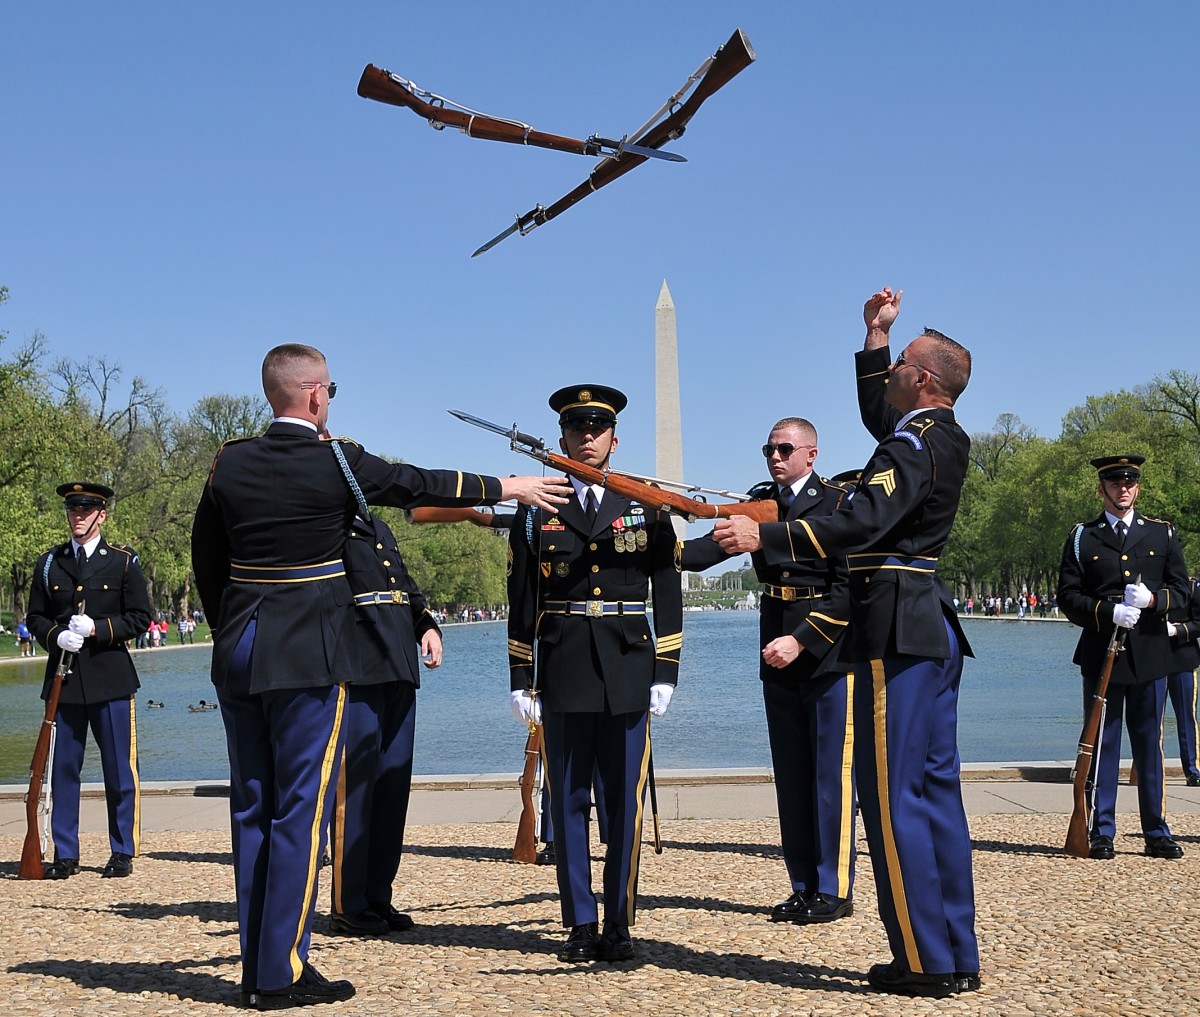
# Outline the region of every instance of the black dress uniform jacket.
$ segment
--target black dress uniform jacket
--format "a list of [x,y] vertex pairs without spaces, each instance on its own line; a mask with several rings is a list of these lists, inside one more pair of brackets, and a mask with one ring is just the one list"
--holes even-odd
[[[538,687],[545,709],[558,712],[603,712],[606,700],[613,715],[647,710],[651,684],[677,684],[682,635],[682,595],[678,543],[667,515],[606,491],[592,524],[575,496],[554,515],[520,506],[510,532],[509,617],[509,653],[512,691],[533,688],[533,642],[539,640]],[[555,613],[557,604],[645,604],[650,593],[648,579],[652,579],[655,642],[645,610],[598,607],[601,617]]]
[[80,577],[71,542],[54,547],[38,558],[33,579],[27,622],[36,639],[47,649],[48,657],[42,699],[47,699],[62,651],[57,644],[58,635],[67,627],[81,600],[85,602],[85,613],[95,621],[96,634],[86,638],[62,687],[59,700],[64,703],[100,703],[132,695],[141,685],[125,644],[147,630],[152,615],[145,583],[135,552],[125,545],[109,544],[102,536]]
[[354,677],[354,684],[369,685],[400,682],[420,687],[417,645],[427,631],[441,629],[428,609],[426,599],[405,567],[393,532],[377,517],[368,522],[356,517],[344,551],[346,573],[353,594],[393,595],[393,602],[356,604],[358,667]]
[[850,581],[851,625],[840,657],[848,664],[901,654],[945,659],[951,654],[944,621],[951,623],[965,656],[972,653],[954,611],[951,594],[935,571],[937,558],[945,547],[956,513],[967,468],[970,442],[951,409],[923,409],[902,427],[896,427],[904,415],[885,401],[890,351],[888,346],[855,354],[862,421],[879,442],[852,495],[847,510],[816,518],[761,526],[764,559],[770,566],[809,558],[828,559],[846,553]]
[[[774,668],[760,658],[760,677],[763,681],[806,679],[831,671],[838,671],[838,649],[846,629],[849,612],[849,591],[842,557],[767,562],[761,550],[750,555],[758,581],[781,590],[790,590],[797,599],[789,600],[763,592],[760,607],[760,646],[764,646],[781,635],[792,634],[806,651],[785,668]],[[781,521],[828,515],[837,510],[847,495],[847,487],[812,474],[787,508],[780,504]],[[702,571],[731,557],[709,534],[683,543],[682,564],[685,570]],[[755,499],[778,500],[778,487],[773,481],[753,487],[748,494]]]
[[1169,637],[1174,656],[1174,662],[1171,673],[1194,670],[1200,665],[1200,580],[1192,576],[1189,580],[1189,595],[1186,609],[1172,608],[1168,615],[1169,619],[1176,625],[1176,636]]
[[[356,665],[351,588],[344,574],[313,581],[257,582],[231,581],[230,563],[270,571],[340,561],[358,504],[329,442],[319,440],[313,427],[276,420],[263,436],[226,443],[215,459],[195,517],[192,537],[193,567],[200,596],[214,633],[213,684],[224,688],[231,656],[249,620],[257,618],[249,689],[232,690],[240,693],[325,686],[352,679]],[[348,441],[339,442],[367,502],[401,507],[493,504],[501,498],[501,482],[495,477],[387,463]]]
[[1113,608],[1122,601],[1125,586],[1140,580],[1156,597],[1154,607],[1142,610],[1139,621],[1126,638],[1125,651],[1118,654],[1110,680],[1123,684],[1151,681],[1177,670],[1165,624],[1168,613],[1186,608],[1188,578],[1178,539],[1171,523],[1144,517],[1136,511],[1123,545],[1103,513],[1095,520],[1077,525],[1068,536],[1062,555],[1057,600],[1067,618],[1082,628],[1073,660],[1086,678],[1099,677],[1113,630]]

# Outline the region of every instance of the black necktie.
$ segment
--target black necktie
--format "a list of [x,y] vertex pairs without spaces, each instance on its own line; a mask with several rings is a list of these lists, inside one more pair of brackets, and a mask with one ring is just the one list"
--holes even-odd
[[791,486],[787,486],[780,489],[779,497],[781,507],[785,515],[790,509],[795,497],[795,493]]
[[81,545],[77,547],[76,555],[77,569],[81,575],[87,562],[87,556],[84,547]]
[[596,517],[598,510],[598,506],[596,496],[594,490],[589,487],[586,494],[585,501],[585,511],[589,524],[593,523]]
[[1121,545],[1123,548],[1126,536],[1127,526],[1123,520],[1119,520],[1115,526],[1115,530]]

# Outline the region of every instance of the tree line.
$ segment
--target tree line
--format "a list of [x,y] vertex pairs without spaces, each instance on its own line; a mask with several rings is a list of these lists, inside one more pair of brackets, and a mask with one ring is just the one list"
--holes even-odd
[[[68,538],[65,514],[55,488],[63,482],[78,480],[104,483],[114,490],[103,532],[109,541],[131,545],[139,555],[154,608],[178,617],[196,608],[190,569],[190,535],[193,515],[214,457],[225,441],[263,433],[272,415],[262,396],[219,394],[202,397],[185,414],[172,411],[163,393],[138,376],[124,387],[121,364],[103,355],[82,360],[50,359],[47,337],[36,332],[14,349],[0,330],[0,400],[6,411],[0,421],[0,568],[9,579],[0,595],[0,605],[18,617],[25,612],[34,564],[40,553]],[[506,548],[494,533],[468,524],[411,526],[399,511],[383,508],[378,512],[392,527],[410,571],[432,604],[452,611],[466,605],[499,606],[505,602]],[[0,285],[0,306],[9,298],[7,288]]]
[[[212,461],[223,442],[262,433],[271,417],[263,397],[221,394],[203,397],[183,415],[170,410],[163,394],[136,376],[120,399],[122,366],[106,357],[49,360],[47,339],[37,332],[12,351],[0,331],[0,392],[6,412],[0,424],[0,566],[10,577],[1,601],[16,614],[24,613],[34,561],[43,550],[66,539],[65,517],[54,487],[67,480],[95,480],[115,489],[104,531],[109,540],[130,544],[139,554],[155,608],[175,614],[191,611],[190,536],[192,517]],[[1091,457],[1131,452],[1147,456],[1138,508],[1144,515],[1171,520],[1177,527],[1189,568],[1200,569],[1200,377],[1177,369],[1133,389],[1093,397],[1064,414],[1060,435],[1050,440],[1037,435],[1013,413],[1001,414],[991,431],[972,435],[971,463],[957,520],[938,569],[959,597],[1051,592],[1055,588],[1061,554],[1071,526],[1100,512]],[[409,569],[433,605],[454,611],[465,605],[498,606],[505,602],[506,548],[493,532],[467,524],[411,526],[393,509],[378,510],[393,529]],[[757,587],[750,574],[744,589]],[[8,298],[0,285],[0,305]]]

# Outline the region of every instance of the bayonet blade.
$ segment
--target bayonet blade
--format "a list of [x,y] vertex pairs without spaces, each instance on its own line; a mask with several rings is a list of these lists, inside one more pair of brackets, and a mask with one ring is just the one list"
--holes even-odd
[[510,429],[465,412],[452,409],[447,409],[450,414],[465,422],[508,438],[512,443],[527,445],[535,449],[545,449],[545,444],[543,439],[524,434],[517,429],[515,423]]

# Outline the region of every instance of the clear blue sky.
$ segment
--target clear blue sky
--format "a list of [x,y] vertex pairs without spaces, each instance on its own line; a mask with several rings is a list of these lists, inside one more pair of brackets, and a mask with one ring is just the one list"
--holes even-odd
[[[41,329],[54,357],[105,353],[161,389],[181,413],[203,394],[257,392],[261,355],[279,341],[311,342],[326,351],[340,389],[331,425],[371,448],[421,465],[522,473],[537,465],[444,413],[454,406],[549,437],[556,430],[545,397],[560,385],[602,381],[629,393],[616,466],[653,472],[653,308],[664,277],[678,306],[685,475],[704,486],[744,488],[766,475],[758,448],[775,418],[799,412],[819,426],[822,473],[862,465],[872,446],[855,412],[851,353],[862,343],[861,302],[884,283],[906,290],[898,339],[932,325],[973,349],[976,374],[958,409],[968,431],[989,430],[998,414],[1012,411],[1047,437],[1086,395],[1139,384],[1175,366],[1194,371],[1199,161],[1195,43],[1200,34],[1200,3],[603,3],[218,3],[7,4],[0,33],[3,159],[0,174],[0,282],[11,290],[0,317],[10,348]],[[436,133],[411,112],[360,99],[354,90],[365,63],[381,65],[462,103],[569,136],[635,129],[740,24],[759,59],[707,103],[675,146],[687,165],[646,164],[542,228],[471,261],[470,251],[537,203],[555,199],[587,177],[590,159]]]

